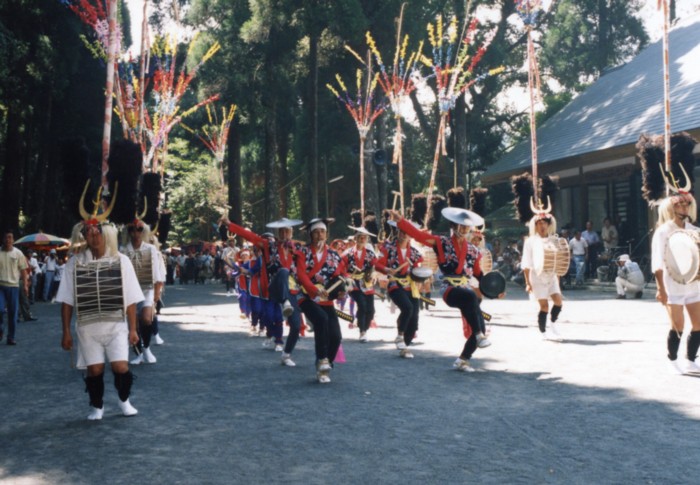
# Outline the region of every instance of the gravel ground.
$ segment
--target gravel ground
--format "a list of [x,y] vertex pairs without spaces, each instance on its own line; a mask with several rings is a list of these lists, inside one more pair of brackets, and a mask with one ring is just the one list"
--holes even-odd
[[0,423],[0,484],[162,484],[295,483],[304,484],[361,483],[697,483],[700,462],[691,451],[700,430],[700,379],[669,374],[665,356],[666,316],[649,291],[643,300],[614,300],[612,293],[596,290],[568,291],[560,321],[561,343],[542,341],[536,327],[536,306],[515,286],[504,300],[485,302],[483,309],[493,314],[490,348],[478,350],[473,361],[478,372],[463,375],[450,367],[464,344],[459,318],[440,301],[433,311],[422,313],[414,360],[400,359],[393,345],[396,315],[377,300],[377,328],[370,331],[370,343],[358,343],[358,331],[343,324],[345,363],[335,365],[330,385],[318,385],[314,377],[312,336],[301,340],[294,355],[298,367],[281,367],[278,353],[261,347],[262,338],[251,338],[234,302],[219,285],[168,287],[160,327],[166,344],[153,348],[159,363],[131,368],[137,376],[131,399],[140,414],[128,419],[120,416],[110,375],[106,377],[105,416],[101,422],[87,422],[88,402],[80,372],[70,367],[70,354],[60,349],[59,305],[37,304],[32,308],[39,321],[19,324],[16,347],[0,345],[0,402],[4,419]]

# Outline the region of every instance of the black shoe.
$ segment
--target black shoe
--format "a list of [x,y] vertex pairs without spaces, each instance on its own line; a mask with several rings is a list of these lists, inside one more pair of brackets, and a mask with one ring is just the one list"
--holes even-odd
[[29,319],[25,320],[26,321],[37,321],[38,319],[37,317],[31,316],[30,315]]
[[636,293],[635,296],[636,299],[641,299],[643,295],[643,293],[644,292],[640,291]]
[[13,346],[18,344],[17,343],[15,340],[12,340],[8,339],[7,341],[7,345]]

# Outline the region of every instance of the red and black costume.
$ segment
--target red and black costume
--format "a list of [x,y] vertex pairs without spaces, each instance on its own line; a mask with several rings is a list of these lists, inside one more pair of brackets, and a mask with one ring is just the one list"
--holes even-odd
[[348,271],[348,276],[353,279],[353,284],[349,289],[350,295],[357,304],[357,309],[356,316],[359,329],[362,336],[368,330],[375,314],[374,301],[375,291],[371,276],[375,266],[384,267],[378,261],[376,254],[371,248],[365,245],[361,250],[356,247],[352,248],[345,253],[343,257],[344,264]]
[[[382,256],[377,263],[378,267],[383,267],[389,270],[398,270],[394,275],[389,277],[388,290],[388,295],[400,310],[397,324],[399,335],[403,335],[403,341],[406,346],[410,345],[418,328],[420,294],[417,285],[410,279],[409,274],[413,267],[418,267],[423,260],[422,256],[418,250],[409,244],[404,248],[400,248],[397,241],[386,241],[381,247]],[[410,222],[406,221],[408,225],[415,229]]]
[[431,246],[435,251],[438,257],[438,265],[442,273],[442,286],[441,291],[445,302],[449,307],[459,308],[463,319],[464,336],[468,339],[460,356],[463,360],[469,360],[477,347],[477,335],[480,331],[479,325],[480,319],[480,309],[478,297],[468,282],[471,276],[478,278],[482,277],[479,264],[480,256],[479,249],[472,245],[464,238],[458,238],[454,235],[450,236],[439,236],[426,232],[421,231],[403,218],[398,224],[398,228],[424,245]]
[[296,259],[297,276],[303,290],[303,294],[299,300],[299,305],[304,314],[314,327],[315,348],[317,362],[323,359],[328,359],[331,364],[335,360],[342,337],[340,326],[332,299],[323,299],[319,297],[319,287],[328,288],[331,281],[342,275],[346,272],[345,265],[341,256],[326,244],[320,250],[311,246],[302,248],[297,252]]

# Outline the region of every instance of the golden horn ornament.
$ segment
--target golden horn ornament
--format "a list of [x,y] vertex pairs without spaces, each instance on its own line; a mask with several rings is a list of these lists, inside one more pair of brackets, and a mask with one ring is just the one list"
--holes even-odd
[[79,211],[81,218],[85,221],[89,220],[92,216],[85,210],[84,205],[84,201],[87,191],[88,188],[90,184],[89,178],[86,182],[85,186],[80,199],[79,206]]
[[142,213],[140,214],[137,213],[136,216],[137,219],[142,220],[146,216],[147,212],[147,198],[148,197],[144,196],[144,209]]
[[[113,209],[115,205],[118,193],[118,182],[115,182],[114,193],[111,200],[110,204],[106,210],[102,214],[94,216],[99,222],[103,222],[107,220]],[[99,206],[99,197],[95,207],[96,207],[96,211]],[[101,189],[100,192],[101,194]]]
[[683,165],[680,165],[681,170],[685,179],[685,184],[682,188],[678,186],[678,182],[672,172],[667,172],[671,179],[670,183],[667,173],[664,169],[662,164],[659,164],[662,176],[665,183],[667,187],[668,192],[683,193],[689,193],[692,188],[689,177]]

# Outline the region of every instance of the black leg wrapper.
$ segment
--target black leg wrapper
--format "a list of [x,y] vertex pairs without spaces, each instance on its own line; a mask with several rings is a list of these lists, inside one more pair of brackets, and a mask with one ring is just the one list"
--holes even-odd
[[86,391],[89,395],[90,400],[89,404],[94,408],[103,409],[104,383],[104,379],[103,381],[104,373],[96,376],[86,376],[84,379],[86,386]]
[[668,356],[669,360],[676,360],[678,355],[678,351],[680,344],[680,337],[675,330],[671,329],[668,334],[667,340]]
[[551,311],[550,318],[552,323],[556,322],[560,313],[562,309],[562,306],[554,305],[553,306]]
[[153,331],[152,325],[140,322],[139,327],[139,331],[141,338],[142,343],[144,348],[150,347],[151,339]]
[[541,333],[544,333],[546,329],[546,326],[547,312],[540,311],[538,314],[538,323],[539,329]]
[[134,378],[133,374],[129,371],[122,374],[114,374],[114,384],[119,396],[120,400],[124,402],[129,398],[132,385]]
[[700,347],[700,331],[691,331],[688,338],[687,343],[687,358],[692,361],[695,361],[698,351]]

